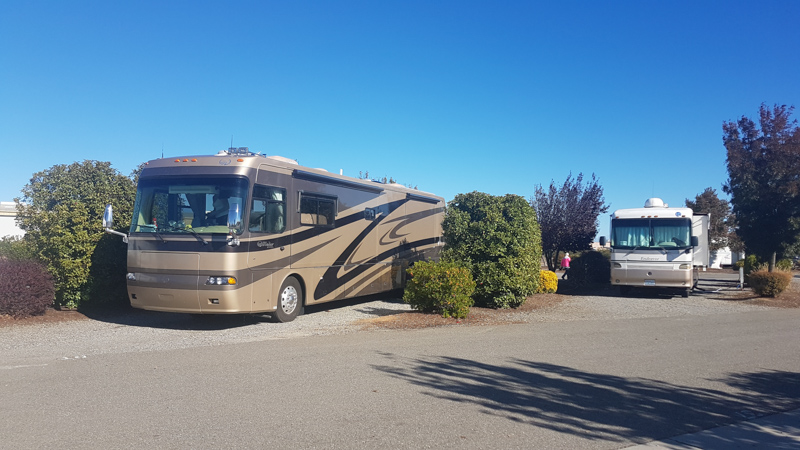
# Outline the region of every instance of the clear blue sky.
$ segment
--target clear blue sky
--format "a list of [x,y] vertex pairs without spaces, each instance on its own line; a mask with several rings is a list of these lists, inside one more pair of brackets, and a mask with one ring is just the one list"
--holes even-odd
[[[4,0],[0,7],[0,200],[11,201],[35,172],[85,159],[108,161],[124,175],[146,160],[164,156],[210,154],[233,145],[297,159],[301,164],[355,176],[365,170],[375,177],[389,176],[446,198],[475,190],[497,195],[511,193],[530,198],[537,184],[562,183],[569,173],[597,174],[611,209],[642,206],[646,198],[657,195],[675,207],[711,186],[719,191],[727,176],[721,126],[724,121],[756,116],[760,103],[800,105],[800,1],[465,1],[139,1],[133,2]],[[608,219],[602,216],[600,232],[607,233]]]

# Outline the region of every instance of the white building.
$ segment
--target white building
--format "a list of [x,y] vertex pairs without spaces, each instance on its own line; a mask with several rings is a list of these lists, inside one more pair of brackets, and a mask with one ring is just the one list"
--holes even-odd
[[20,236],[24,235],[24,231],[17,226],[15,221],[17,214],[15,202],[0,202],[0,237],[11,236]]

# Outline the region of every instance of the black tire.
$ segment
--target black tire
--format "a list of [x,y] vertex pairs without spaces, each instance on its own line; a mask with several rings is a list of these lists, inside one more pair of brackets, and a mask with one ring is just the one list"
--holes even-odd
[[691,289],[686,288],[688,289],[684,289],[681,294],[682,294],[682,297],[687,298],[689,297],[691,290]]
[[278,293],[277,302],[277,308],[272,316],[273,320],[280,323],[292,322],[298,315],[302,314],[303,304],[303,291],[301,286],[297,279],[293,277],[288,277],[283,283]]

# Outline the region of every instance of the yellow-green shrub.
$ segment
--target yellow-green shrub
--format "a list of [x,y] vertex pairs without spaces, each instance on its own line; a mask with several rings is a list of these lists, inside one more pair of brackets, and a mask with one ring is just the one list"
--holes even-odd
[[557,274],[551,271],[540,271],[540,280],[538,292],[541,293],[556,293],[558,286],[558,278]]
[[468,315],[469,309],[473,304],[472,295],[475,290],[475,284],[470,270],[452,262],[418,262],[407,270],[409,278],[403,297],[404,301],[419,311],[439,313],[444,317],[464,318]]
[[764,270],[761,270],[750,273],[747,279],[750,286],[759,296],[770,297],[776,297],[787,288],[792,279],[792,273],[784,271],[777,271],[769,272]]

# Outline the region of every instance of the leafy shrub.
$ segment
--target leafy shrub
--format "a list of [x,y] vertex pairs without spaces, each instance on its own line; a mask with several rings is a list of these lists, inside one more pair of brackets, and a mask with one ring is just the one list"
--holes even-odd
[[538,293],[556,293],[558,286],[558,277],[556,273],[551,271],[540,271],[540,280],[538,289]]
[[532,263],[526,262],[524,257],[517,258],[504,258],[495,262],[485,262],[472,265],[472,272],[476,280],[476,287],[474,296],[477,304],[481,306],[493,308],[516,308],[523,304],[527,297],[537,292],[539,280],[538,272],[532,275],[528,269]]
[[442,226],[446,244],[443,254],[443,259],[457,262],[470,269],[476,284],[474,296],[476,305],[492,307],[515,307],[521,305],[528,295],[535,293],[538,287],[541,256],[541,236],[535,213],[526,200],[517,195],[493,196],[478,191],[467,194],[459,194],[449,203]]
[[55,290],[52,276],[46,270],[42,265],[30,260],[16,260],[0,259],[0,314],[6,314],[15,317],[23,317],[43,314],[47,308],[53,303]]
[[793,266],[793,261],[787,258],[786,259],[782,259],[776,262],[776,266],[775,266],[778,270],[785,271],[791,271]]
[[603,253],[596,251],[589,251],[582,253],[571,260],[568,278],[571,282],[578,284],[599,283],[610,283],[610,261]]
[[117,235],[105,234],[99,240],[91,256],[91,265],[89,271],[89,277],[85,289],[87,293],[85,301],[80,304],[81,308],[90,307],[130,308],[130,302],[128,298],[126,281],[127,265],[127,245]]
[[738,271],[739,266],[744,268],[744,275],[748,276],[750,273],[766,269],[766,264],[760,262],[757,256],[753,254],[747,255],[744,259],[737,261],[735,265]]
[[0,239],[0,258],[5,258],[11,260],[31,260],[35,259],[35,253],[29,243],[24,240],[24,238],[16,236],[5,236]]
[[434,262],[418,262],[407,270],[409,277],[403,297],[404,301],[419,311],[440,313],[444,317],[464,318],[468,315],[469,309],[473,304],[472,295],[475,289],[475,283],[472,277],[470,270],[453,262]]
[[136,188],[132,179],[123,175],[111,167],[111,163],[87,160],[67,165],[58,165],[34,174],[22,190],[23,197],[17,200],[19,227],[26,232],[24,239],[34,251],[38,260],[46,264],[48,272],[53,276],[56,290],[55,304],[60,307],[76,308],[90,300],[91,284],[95,281],[102,284],[105,274],[99,274],[100,280],[92,280],[93,251],[104,234],[100,221],[107,203],[112,202],[118,222],[116,226],[118,231],[126,229],[132,214]]
[[767,297],[776,297],[788,287],[792,277],[791,272],[781,271],[770,272],[762,270],[749,273],[748,282],[753,291],[760,296]]

